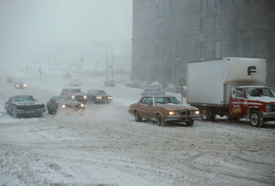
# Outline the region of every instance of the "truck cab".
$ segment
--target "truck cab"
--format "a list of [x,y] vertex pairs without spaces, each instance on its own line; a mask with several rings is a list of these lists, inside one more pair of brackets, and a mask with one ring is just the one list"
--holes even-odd
[[236,86],[238,87],[233,87],[232,90],[229,103],[229,107],[230,117],[233,118],[246,118],[250,120],[251,125],[258,127],[262,126],[263,123],[267,121],[275,121],[275,96],[271,90],[268,87],[264,86]]

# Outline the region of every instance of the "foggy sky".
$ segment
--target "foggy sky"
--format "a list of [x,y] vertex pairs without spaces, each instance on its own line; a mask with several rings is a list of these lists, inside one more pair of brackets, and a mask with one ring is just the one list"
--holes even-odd
[[84,56],[95,48],[94,43],[102,44],[113,43],[117,44],[130,42],[132,33],[132,0],[0,0],[0,64],[13,63],[26,63],[36,59],[44,61],[47,56],[52,50],[77,47]]

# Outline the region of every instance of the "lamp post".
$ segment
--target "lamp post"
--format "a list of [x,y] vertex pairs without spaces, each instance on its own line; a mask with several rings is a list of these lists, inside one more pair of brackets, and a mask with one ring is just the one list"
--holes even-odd
[[113,59],[114,55],[113,54],[113,47],[110,45],[107,46],[110,47],[112,50],[112,81],[113,79],[113,75],[114,65],[113,62],[114,64]]
[[103,45],[100,45],[96,44],[96,46],[100,46],[104,48],[106,52],[106,80],[108,80],[108,52],[107,48]]
[[78,49],[80,53],[80,64],[78,66],[80,67],[81,71],[81,76],[83,76],[83,61],[84,63],[83,53],[81,49],[77,47],[73,47],[73,49]]

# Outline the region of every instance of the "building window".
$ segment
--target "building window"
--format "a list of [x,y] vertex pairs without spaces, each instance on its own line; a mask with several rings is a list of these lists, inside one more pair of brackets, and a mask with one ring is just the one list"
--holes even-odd
[[215,58],[220,58],[220,41],[216,40],[215,43]]
[[220,7],[221,5],[221,0],[215,0],[215,5],[216,7]]
[[201,0],[201,9],[202,11],[207,10],[207,0]]
[[165,17],[169,17],[171,14],[171,0],[164,0],[164,15]]
[[155,48],[155,57],[158,58],[160,57],[160,49],[159,45],[156,45]]
[[231,5],[232,4],[232,0],[222,0],[222,5]]
[[200,42],[200,58],[206,58],[206,43],[207,42],[204,41]]
[[249,38],[245,38],[244,40],[243,38],[243,57],[252,57],[250,55],[250,51],[251,51],[250,47],[251,43],[250,45],[250,39]]
[[180,50],[181,46],[179,42],[175,42],[175,58],[179,58],[180,56]]
[[207,8],[209,9],[213,9],[215,6],[215,0],[208,0],[207,3]]
[[200,21],[200,31],[201,33],[205,33],[205,18],[201,18]]
[[155,34],[157,38],[161,38],[162,34],[162,24],[161,23],[157,25],[156,24],[155,30]]
[[221,15],[217,14],[215,16],[215,32],[218,33],[221,31],[220,28],[220,16]]

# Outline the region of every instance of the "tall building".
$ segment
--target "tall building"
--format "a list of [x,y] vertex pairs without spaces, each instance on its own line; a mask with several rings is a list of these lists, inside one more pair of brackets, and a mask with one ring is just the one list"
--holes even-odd
[[275,0],[133,0],[133,23],[132,46],[132,71],[131,78],[135,80],[152,82],[164,80],[177,85],[180,79],[186,79],[186,66],[188,61],[192,61],[212,59],[224,57],[240,57],[263,58],[267,59],[267,84],[275,87]]

